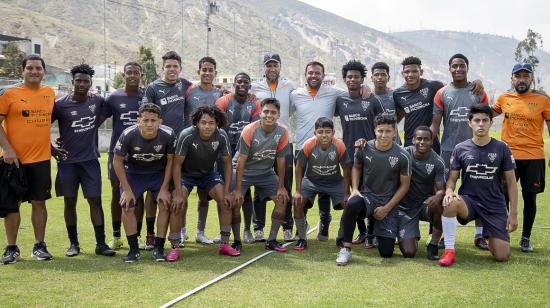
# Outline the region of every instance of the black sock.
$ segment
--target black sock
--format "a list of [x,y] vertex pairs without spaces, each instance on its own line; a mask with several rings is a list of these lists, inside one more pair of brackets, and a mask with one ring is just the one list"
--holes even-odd
[[71,244],[75,244],[77,245],[79,244],[78,239],[77,229],[77,225],[67,225],[66,227],[68,234],[69,239],[71,243]]
[[144,222],[141,221],[137,222],[137,234],[138,236],[141,235],[142,227],[143,223]]
[[164,243],[165,245],[166,238],[155,237],[155,248],[164,248]]
[[132,234],[134,235],[127,236],[128,243],[130,248],[130,252],[134,252],[139,250],[137,236],[137,234]]
[[96,225],[98,226],[94,226],[94,231],[97,245],[104,245],[105,243],[105,236],[104,225]]
[[9,250],[14,250],[19,247],[16,245],[7,245],[6,249],[7,248]]
[[154,229],[155,221],[155,217],[146,217],[146,221],[147,231],[148,234],[153,234],[155,233]]
[[121,221],[112,221],[113,234],[113,238],[114,237],[120,238],[121,236]]

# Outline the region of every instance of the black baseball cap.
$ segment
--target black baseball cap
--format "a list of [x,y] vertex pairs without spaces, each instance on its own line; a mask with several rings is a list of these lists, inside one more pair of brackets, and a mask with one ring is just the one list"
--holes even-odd
[[514,74],[520,71],[526,71],[530,73],[533,73],[532,65],[528,63],[517,63],[519,64],[515,64],[512,71],[512,74]]

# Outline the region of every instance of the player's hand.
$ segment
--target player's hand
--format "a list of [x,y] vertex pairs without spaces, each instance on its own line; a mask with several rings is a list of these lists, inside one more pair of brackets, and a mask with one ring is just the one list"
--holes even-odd
[[233,191],[233,195],[236,207],[237,206],[241,206],[243,202],[243,196],[241,191],[237,189]]
[[358,196],[362,198],[363,198],[363,195],[358,191],[360,190],[352,190],[350,196],[349,194],[348,200],[356,196]]
[[120,200],[120,204],[122,208],[126,211],[128,211],[129,207],[135,205],[136,201],[136,199],[132,191],[130,190],[128,191],[124,191],[121,193]]
[[356,148],[364,149],[365,148],[367,144],[367,140],[364,138],[360,138],[355,141],[354,146]]
[[292,205],[295,207],[300,206],[302,203],[303,197],[301,193],[297,192],[295,192],[292,197]]
[[3,158],[5,163],[6,162],[8,164],[15,164],[18,169],[19,167],[19,162],[18,157],[14,150],[11,148],[5,148],[4,151]]
[[385,218],[389,212],[389,208],[388,208],[385,206],[380,206],[374,209],[374,215],[373,215],[376,220],[381,220]]
[[223,198],[223,206],[227,207],[228,208],[233,209],[234,207],[234,202],[235,204],[232,193],[228,192],[225,192]]
[[285,206],[289,200],[288,193],[284,187],[280,188],[278,188],[276,198],[277,196],[277,200],[281,200]]
[[169,191],[165,189],[161,189],[156,199],[157,202],[159,203],[170,204],[171,202],[171,197]]
[[452,203],[453,201],[457,200],[461,200],[462,198],[455,192],[448,192],[443,199],[443,207],[445,207]]
[[369,98],[372,93],[371,89],[367,85],[363,85],[361,88],[361,94],[363,99],[365,99]]
[[473,95],[480,96],[482,96],[484,91],[484,87],[482,81],[480,80],[474,80],[472,83],[473,87],[471,91]]
[[443,197],[436,195],[428,197],[423,203],[429,208],[432,208],[438,206],[441,202]]
[[[181,209],[183,206],[184,202],[183,193],[178,193],[178,192],[174,190],[173,195],[171,207],[174,209]],[[171,203],[167,203],[165,204],[169,204]]]
[[509,214],[507,220],[506,228],[509,233],[514,232],[517,228],[518,227],[517,214]]
[[348,201],[351,196],[350,194],[345,193],[344,196],[344,200],[342,204],[344,208],[348,206],[347,205]]
[[68,156],[68,152],[65,149],[57,147],[52,147],[51,150],[51,155],[58,161],[62,160],[66,160]]

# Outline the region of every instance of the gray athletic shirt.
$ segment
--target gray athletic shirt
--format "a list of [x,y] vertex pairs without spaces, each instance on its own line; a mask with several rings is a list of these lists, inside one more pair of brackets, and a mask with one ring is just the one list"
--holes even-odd
[[252,83],[251,92],[258,98],[260,102],[264,99],[269,98],[275,98],[279,101],[280,105],[280,117],[279,122],[283,124],[285,127],[290,128],[290,94],[295,88],[294,84],[290,81],[284,78],[279,77],[275,91],[272,91],[267,82],[265,78],[261,81]]
[[185,97],[186,102],[185,113],[185,117],[184,124],[186,128],[192,126],[192,122],[190,116],[194,110],[200,107],[205,106],[214,106],[217,99],[219,99],[223,94],[221,90],[215,87],[208,90],[203,89],[199,84],[193,84],[187,91]]
[[361,192],[373,205],[380,206],[385,205],[394,195],[400,185],[400,176],[411,176],[411,159],[409,154],[403,149],[393,142],[391,148],[386,151],[381,151],[375,148],[375,140],[370,140],[367,144],[364,149],[356,149],[354,157],[354,164],[362,165],[363,171]]
[[186,128],[179,136],[177,143],[175,154],[181,156],[185,156],[185,160],[182,167],[183,176],[201,177],[213,173],[215,170],[215,164],[218,156],[224,157],[231,154],[231,151],[229,147],[229,139],[226,133],[223,129],[217,129],[213,135],[209,140],[204,140],[200,138],[199,131],[194,125],[193,127]]
[[340,139],[333,137],[332,142],[326,150],[323,150],[318,144],[315,135],[306,141],[302,149],[298,152],[297,159],[306,168],[304,177],[309,179],[317,183],[333,183],[342,180],[342,176],[340,170],[340,164],[349,164],[350,160],[346,147]]

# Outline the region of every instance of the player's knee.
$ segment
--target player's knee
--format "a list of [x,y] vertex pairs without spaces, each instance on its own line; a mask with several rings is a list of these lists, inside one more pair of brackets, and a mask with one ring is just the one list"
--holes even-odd
[[404,258],[414,258],[416,254],[416,249],[411,247],[407,247],[402,249],[402,254]]
[[393,256],[394,252],[394,242],[395,240],[391,238],[378,237],[378,247],[379,255],[383,258],[390,258]]
[[509,251],[507,252],[503,252],[494,254],[494,257],[497,262],[507,262],[509,260],[510,256],[510,252]]

